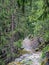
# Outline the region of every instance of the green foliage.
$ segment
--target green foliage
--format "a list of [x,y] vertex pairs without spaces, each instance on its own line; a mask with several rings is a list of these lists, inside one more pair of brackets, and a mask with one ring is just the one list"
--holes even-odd
[[22,44],[21,45],[22,40],[17,40],[19,41],[14,42],[14,44],[17,48],[21,48]]
[[2,60],[0,60],[0,65],[5,65],[5,62]]
[[45,58],[45,54],[48,50],[49,52],[49,45],[47,45],[44,49],[43,47],[42,54],[42,58]]
[[48,27],[49,29],[49,25],[48,21],[44,21],[44,23],[42,20],[41,22],[37,22],[36,26],[35,27],[34,34],[37,35],[42,36],[46,42],[47,41],[49,40],[49,31]]
[[[48,11],[49,11],[48,9],[49,7],[48,7],[46,2],[45,1],[47,0],[43,1],[45,0],[34,0],[36,1],[32,1],[32,5],[33,3],[30,15],[28,16],[29,20],[29,21],[32,25],[32,27],[30,27],[33,32],[34,36],[42,36],[46,42],[47,41],[49,40],[49,15]],[[33,26],[34,26],[34,27],[33,28]]]

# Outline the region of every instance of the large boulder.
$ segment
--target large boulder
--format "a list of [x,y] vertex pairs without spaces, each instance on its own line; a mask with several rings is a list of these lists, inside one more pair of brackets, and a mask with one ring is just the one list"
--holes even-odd
[[41,38],[35,37],[31,39],[29,39],[28,37],[24,39],[22,43],[22,47],[26,50],[28,51],[32,51],[34,48],[34,50],[39,47],[40,44],[43,43],[43,39]]

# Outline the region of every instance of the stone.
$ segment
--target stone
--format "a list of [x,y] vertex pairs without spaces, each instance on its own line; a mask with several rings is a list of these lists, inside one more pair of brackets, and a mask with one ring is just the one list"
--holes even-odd
[[36,50],[43,41],[43,39],[42,38],[34,37],[35,38],[29,39],[28,37],[24,39],[22,43],[22,46],[25,50],[33,52]]

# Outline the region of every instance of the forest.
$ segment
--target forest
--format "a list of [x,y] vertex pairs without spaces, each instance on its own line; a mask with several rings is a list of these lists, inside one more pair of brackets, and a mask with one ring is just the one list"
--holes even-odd
[[49,0],[0,0],[0,65],[49,65]]

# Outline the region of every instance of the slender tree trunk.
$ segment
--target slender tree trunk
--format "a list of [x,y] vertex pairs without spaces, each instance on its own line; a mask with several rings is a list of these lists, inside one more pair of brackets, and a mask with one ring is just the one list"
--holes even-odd
[[10,42],[11,40],[10,45],[10,49],[11,55],[12,57],[14,53],[14,49],[13,46],[14,48],[13,42],[14,44],[14,39],[13,38],[15,37],[13,37],[14,25],[14,15],[12,14],[11,26],[11,38]]

